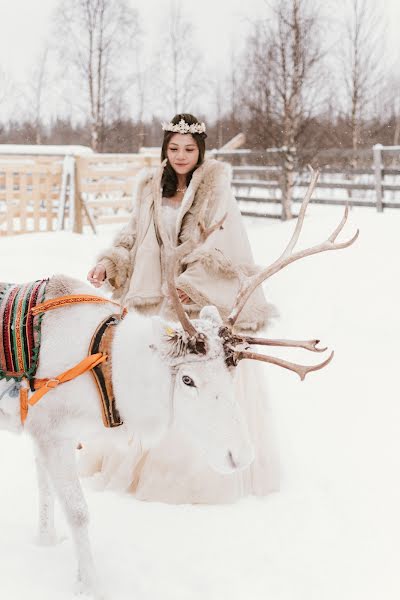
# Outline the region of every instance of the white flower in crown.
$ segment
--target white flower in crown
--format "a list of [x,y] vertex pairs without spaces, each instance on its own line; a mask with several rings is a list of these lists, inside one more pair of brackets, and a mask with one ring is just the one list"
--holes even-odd
[[165,131],[171,131],[177,133],[185,134],[190,133],[203,133],[207,130],[204,122],[200,123],[190,124],[186,123],[182,117],[178,124],[173,124],[172,122],[168,123],[162,123],[162,129]]

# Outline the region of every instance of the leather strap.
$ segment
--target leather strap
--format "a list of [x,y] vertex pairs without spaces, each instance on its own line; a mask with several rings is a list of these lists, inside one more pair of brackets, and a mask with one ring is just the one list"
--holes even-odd
[[98,389],[102,413],[102,417],[104,426],[110,428],[122,425],[123,423],[116,405],[112,381],[112,362],[111,358],[112,354],[112,344],[116,327],[123,317],[118,314],[114,314],[107,317],[97,328],[92,338],[89,348],[90,354],[100,352],[110,357],[110,360],[95,366],[91,372],[93,376]]

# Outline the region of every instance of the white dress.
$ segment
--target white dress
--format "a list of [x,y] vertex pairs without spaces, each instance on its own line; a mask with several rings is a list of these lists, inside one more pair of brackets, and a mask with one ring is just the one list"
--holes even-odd
[[[98,446],[90,443],[81,450],[80,471],[81,475],[94,475],[94,483],[98,489],[108,489],[131,492],[137,499],[170,503],[229,503],[249,494],[264,495],[279,489],[279,465],[276,441],[274,435],[273,417],[268,405],[268,394],[266,382],[265,365],[250,360],[239,363],[235,375],[235,393],[247,420],[250,437],[255,449],[255,459],[251,466],[237,473],[223,475],[216,472],[207,464],[204,458],[181,433],[172,428],[157,446],[143,453],[138,439],[121,440],[117,446],[114,442],[107,448],[102,441]],[[176,219],[178,210],[166,201],[162,207],[165,230],[170,237],[175,239]]]

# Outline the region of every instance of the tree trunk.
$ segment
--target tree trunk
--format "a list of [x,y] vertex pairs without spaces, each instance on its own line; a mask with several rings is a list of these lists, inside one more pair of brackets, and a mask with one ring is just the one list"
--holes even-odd
[[36,145],[41,145],[42,143],[41,129],[41,125],[40,122],[38,122],[36,123],[35,132],[35,141]]
[[292,203],[294,180],[294,171],[296,159],[296,149],[294,137],[291,124],[287,124],[285,129],[289,130],[285,140],[286,142],[283,148],[282,157],[282,207],[281,217],[283,221],[293,218],[292,209]]
[[94,152],[98,152],[98,141],[99,137],[98,132],[98,127],[97,123],[93,123],[91,129],[91,147]]
[[352,116],[351,128],[352,130],[352,153],[351,166],[354,170],[357,166],[358,162],[357,156],[359,137],[359,124],[358,124],[355,112]]
[[393,142],[393,145],[397,146],[398,144],[399,146],[400,132],[400,118],[396,116],[395,127]]

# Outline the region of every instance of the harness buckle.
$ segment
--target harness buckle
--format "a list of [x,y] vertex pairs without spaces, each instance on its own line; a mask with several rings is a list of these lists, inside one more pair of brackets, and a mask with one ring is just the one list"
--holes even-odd
[[50,389],[54,389],[56,387],[60,384],[60,380],[56,378],[51,378],[47,380],[44,386],[45,387]]

